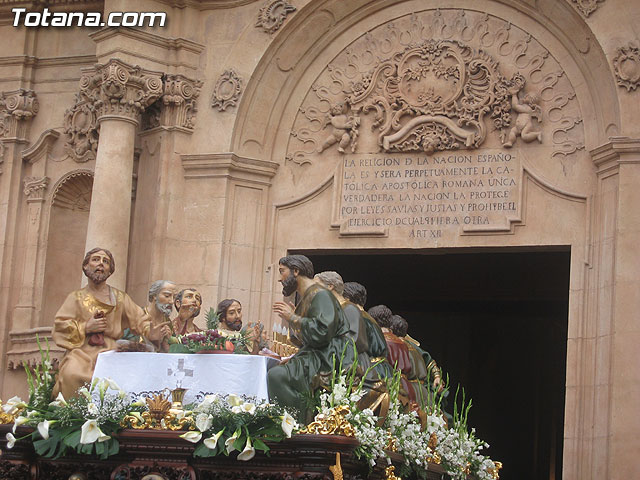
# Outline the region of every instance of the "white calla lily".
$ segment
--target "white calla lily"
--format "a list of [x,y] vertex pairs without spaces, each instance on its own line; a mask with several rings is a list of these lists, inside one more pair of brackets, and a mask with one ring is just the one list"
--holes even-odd
[[6,447],[11,450],[14,446],[16,441],[16,439],[12,433],[7,433],[6,436],[7,443]]
[[16,429],[17,427],[25,423],[29,420],[29,418],[24,416],[19,416],[15,419],[12,431],[15,435]]
[[53,401],[48,404],[51,406],[61,407],[67,405],[67,403],[62,393],[60,391],[57,396]]
[[92,402],[91,402],[87,404],[87,408],[88,414],[94,416],[94,417],[99,415],[99,410],[97,406]]
[[235,406],[240,406],[244,403],[242,399],[242,398],[234,394],[229,394],[227,398],[227,402],[228,402],[230,406],[234,407]]
[[216,447],[219,439],[223,433],[225,429],[222,429],[217,433],[213,436],[204,440],[204,445],[208,448],[212,450],[214,450]]
[[239,454],[238,455],[237,459],[243,461],[247,461],[251,459],[255,456],[255,450],[252,446],[250,437],[248,437],[247,440],[244,450]]
[[237,449],[233,446],[233,445],[240,435],[240,431],[239,429],[234,432],[234,434],[225,441],[225,445],[227,453],[230,453]]
[[285,411],[284,415],[282,418],[281,427],[286,437],[289,438],[291,437],[293,429],[298,427],[297,423],[293,417],[289,413]]
[[27,407],[27,405],[19,396],[14,396],[5,403],[2,408],[5,414],[14,415],[20,410]]
[[244,403],[241,408],[242,408],[243,412],[249,413],[249,414],[253,415],[255,412],[256,408],[255,404],[251,403]]
[[196,443],[200,441],[202,437],[202,433],[200,432],[190,431],[180,435],[180,438],[182,438],[192,443]]
[[96,419],[90,419],[83,424],[81,428],[81,433],[80,444],[90,444],[94,443],[104,436],[104,433],[100,429]]
[[212,425],[213,419],[212,415],[203,413],[196,415],[196,428],[201,432],[205,432],[210,429]]
[[45,440],[49,438],[49,429],[52,424],[56,423],[56,421],[54,421],[44,420],[37,425],[37,429],[39,433],[42,437]]

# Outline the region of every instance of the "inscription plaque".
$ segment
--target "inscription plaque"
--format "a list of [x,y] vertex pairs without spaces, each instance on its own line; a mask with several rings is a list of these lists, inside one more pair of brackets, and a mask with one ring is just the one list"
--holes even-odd
[[517,152],[498,149],[483,149],[473,151],[441,152],[431,155],[391,154],[359,154],[345,155],[338,171],[339,184],[338,223],[344,234],[383,234],[395,229],[401,237],[430,240],[463,233],[497,231],[510,229],[510,221],[518,217],[521,167]]

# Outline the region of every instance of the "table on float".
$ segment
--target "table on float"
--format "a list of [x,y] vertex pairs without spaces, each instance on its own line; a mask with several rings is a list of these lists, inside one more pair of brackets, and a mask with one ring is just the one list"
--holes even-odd
[[94,372],[94,378],[111,378],[124,390],[133,395],[160,391],[166,388],[173,389],[180,387],[188,389],[183,402],[188,403],[197,400],[196,396],[209,393],[246,395],[268,400],[267,379],[267,370],[277,364],[277,360],[266,356],[231,354],[181,354],[109,351],[99,354]]

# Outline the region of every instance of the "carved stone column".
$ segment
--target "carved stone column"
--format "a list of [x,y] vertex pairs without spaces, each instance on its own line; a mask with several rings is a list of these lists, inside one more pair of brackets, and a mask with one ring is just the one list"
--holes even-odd
[[[30,121],[37,113],[39,106],[35,91],[22,89],[0,93],[0,320],[4,325],[10,315],[9,296],[9,291],[16,265],[16,236],[21,189],[22,161],[21,152],[27,144],[27,132]],[[7,330],[3,329],[0,332],[0,343],[5,344]],[[2,381],[4,381],[4,368],[0,375]]]
[[595,283],[592,297],[595,321],[589,322],[591,328],[585,332],[585,347],[582,358],[592,358],[595,369],[583,387],[583,413],[593,418],[592,423],[584,426],[585,433],[582,447],[591,446],[591,463],[583,471],[601,472],[602,477],[614,480],[640,477],[640,466],[634,456],[640,448],[640,440],[637,434],[640,429],[640,419],[637,414],[637,407],[640,401],[640,372],[637,349],[640,342],[640,326],[638,320],[640,309],[640,265],[637,248],[640,243],[640,216],[637,209],[640,201],[640,140],[626,137],[612,137],[610,142],[591,151],[592,158],[597,169],[598,185],[594,217],[597,236],[594,240]]
[[114,59],[103,65],[98,65],[86,71],[80,81],[80,93],[77,101],[89,101],[95,109],[100,127],[86,245],[86,250],[99,246],[111,250],[116,260],[117,268],[110,280],[110,284],[121,289],[125,289],[130,224],[132,178],[134,157],[134,142],[140,114],[163,93],[160,73],[143,70]]

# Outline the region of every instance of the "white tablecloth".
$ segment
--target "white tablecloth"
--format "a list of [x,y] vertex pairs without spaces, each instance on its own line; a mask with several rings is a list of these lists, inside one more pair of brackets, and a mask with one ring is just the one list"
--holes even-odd
[[185,395],[184,404],[196,401],[196,395],[209,393],[246,395],[268,400],[267,379],[267,370],[279,362],[269,357],[254,355],[224,354],[178,354],[135,352],[120,352],[110,351],[99,354],[93,378],[111,378],[124,390],[132,394],[159,391],[165,388],[173,389],[179,387],[188,389]]

